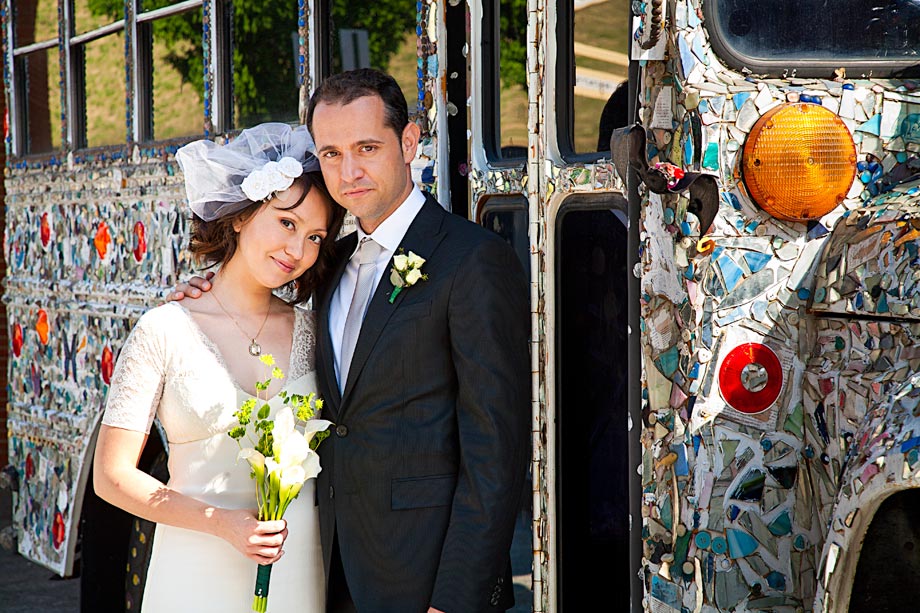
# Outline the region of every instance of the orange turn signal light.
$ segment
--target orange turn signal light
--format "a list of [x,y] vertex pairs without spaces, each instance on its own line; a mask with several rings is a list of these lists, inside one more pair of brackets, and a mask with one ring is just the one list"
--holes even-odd
[[766,112],[753,126],[744,145],[742,161],[743,179],[751,197],[762,209],[774,217],[785,220],[800,221],[819,218],[834,209],[844,200],[853,182],[856,172],[856,147],[849,130],[836,114],[819,105],[810,103],[782,104]]

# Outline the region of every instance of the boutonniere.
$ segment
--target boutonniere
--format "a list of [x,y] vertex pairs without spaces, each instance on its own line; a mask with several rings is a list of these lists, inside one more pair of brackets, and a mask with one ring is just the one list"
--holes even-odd
[[427,280],[429,275],[421,273],[421,266],[427,261],[410,250],[407,256],[401,247],[398,254],[394,256],[391,270],[390,281],[394,287],[389,297],[389,303],[393,303],[400,292],[405,288],[410,287],[420,280]]

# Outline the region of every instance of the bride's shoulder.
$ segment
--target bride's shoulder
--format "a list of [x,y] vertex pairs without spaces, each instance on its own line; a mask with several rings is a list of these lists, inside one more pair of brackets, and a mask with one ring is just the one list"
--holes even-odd
[[175,332],[177,324],[188,322],[189,318],[188,310],[177,302],[173,301],[150,309],[143,313],[135,325],[135,329],[141,330],[154,333],[166,333],[170,331]]

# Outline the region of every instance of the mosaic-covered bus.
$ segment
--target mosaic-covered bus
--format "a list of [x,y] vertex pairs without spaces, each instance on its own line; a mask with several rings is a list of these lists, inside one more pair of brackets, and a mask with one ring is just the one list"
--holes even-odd
[[[920,470],[920,290],[920,68],[920,7],[908,0],[777,3],[730,0],[421,0],[415,4],[392,0],[3,0],[2,9],[6,127],[5,302],[9,324],[9,447],[18,551],[63,576],[81,574],[83,611],[138,609],[151,527],[103,504],[88,487],[94,441],[115,359],[133,321],[194,269],[185,248],[188,220],[175,150],[196,137],[223,139],[262,120],[301,122],[312,87],[331,73],[368,64],[395,74],[423,133],[414,178],[451,210],[501,234],[515,247],[530,274],[532,303],[532,490],[514,542],[516,611],[644,610],[658,612],[903,610],[915,597]],[[151,435],[140,465],[158,475],[169,443]]]

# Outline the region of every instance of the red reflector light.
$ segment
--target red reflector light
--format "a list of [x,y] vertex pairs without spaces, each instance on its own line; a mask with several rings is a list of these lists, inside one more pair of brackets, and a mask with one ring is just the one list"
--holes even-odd
[[719,368],[719,389],[724,400],[733,408],[743,413],[754,414],[764,411],[778,398],[783,385],[783,373],[781,364],[774,351],[767,346],[759,343],[747,343],[734,348],[726,356]]

